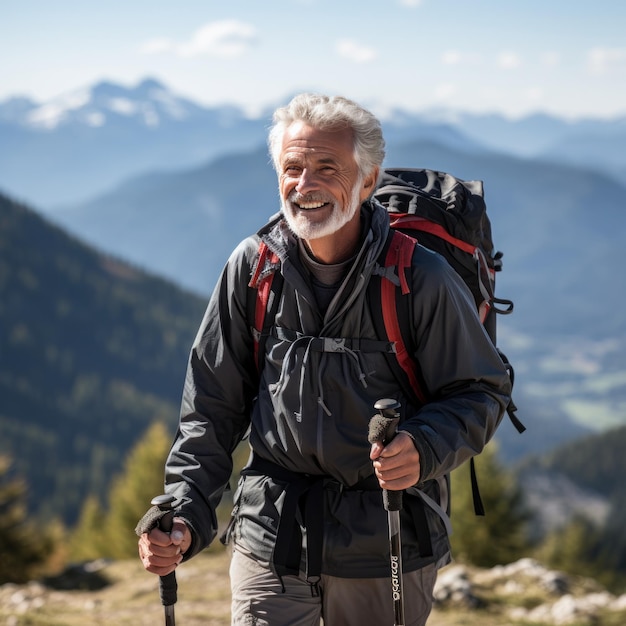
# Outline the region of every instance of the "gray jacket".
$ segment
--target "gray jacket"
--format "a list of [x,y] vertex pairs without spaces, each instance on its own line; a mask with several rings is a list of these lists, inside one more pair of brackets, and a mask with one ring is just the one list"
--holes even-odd
[[[318,514],[323,525],[322,572],[346,577],[387,576],[389,571],[387,520],[380,489],[371,489],[372,464],[369,458],[368,427],[376,400],[387,397],[399,399],[402,406],[400,429],[410,433],[421,456],[421,482],[405,493],[402,515],[403,560],[406,571],[434,562],[445,563],[450,550],[442,510],[448,508],[447,473],[483,449],[501,420],[510,396],[510,380],[502,361],[478,319],[473,298],[464,283],[442,257],[418,245],[414,253],[411,290],[415,357],[421,365],[429,403],[421,407],[403,392],[381,351],[359,349],[358,339],[377,339],[365,288],[372,274],[380,269],[378,261],[389,230],[387,211],[375,201],[362,207],[364,230],[361,248],[355,262],[324,315],[320,311],[299,259],[297,242],[281,219],[276,219],[258,233],[242,242],[230,257],[216,286],[192,349],[183,394],[179,429],[166,465],[166,491],[177,496],[180,514],[192,529],[193,543],[185,558],[189,558],[211,543],[217,532],[216,509],[232,471],[231,453],[248,431],[254,456],[295,474],[324,477],[323,500]],[[243,475],[235,498],[231,536],[260,559],[271,563],[287,481],[253,470]],[[273,331],[265,346],[265,361],[260,375],[255,364],[246,300],[256,295],[248,285],[258,253],[259,237],[278,255],[284,281]],[[295,519],[302,523],[300,508]],[[327,341],[348,338],[349,342]]]

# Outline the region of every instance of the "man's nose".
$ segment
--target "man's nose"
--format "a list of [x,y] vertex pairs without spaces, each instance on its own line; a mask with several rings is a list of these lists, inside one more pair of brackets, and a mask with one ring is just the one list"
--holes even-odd
[[304,195],[305,194],[316,189],[317,189],[317,180],[315,174],[310,169],[304,168],[301,173],[296,188],[297,192]]

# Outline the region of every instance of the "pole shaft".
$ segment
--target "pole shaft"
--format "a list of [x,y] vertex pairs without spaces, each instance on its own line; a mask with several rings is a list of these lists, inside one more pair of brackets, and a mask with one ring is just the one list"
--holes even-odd
[[[401,539],[400,520],[400,511],[402,507],[402,491],[383,490],[383,503],[388,515],[392,593],[394,613],[394,626],[404,626],[405,623]],[[400,403],[395,399],[384,398],[375,403],[374,408],[379,411],[379,415],[372,418],[370,422],[368,439],[369,443],[382,442],[385,446],[394,438],[400,418]]]
[[175,626],[175,620],[174,605],[169,605],[164,607],[165,615],[165,626]]
[[390,549],[391,567],[392,594],[394,610],[394,626],[404,626],[405,622],[403,599],[404,597],[402,567],[401,536],[400,531],[400,520],[398,511],[388,511]]

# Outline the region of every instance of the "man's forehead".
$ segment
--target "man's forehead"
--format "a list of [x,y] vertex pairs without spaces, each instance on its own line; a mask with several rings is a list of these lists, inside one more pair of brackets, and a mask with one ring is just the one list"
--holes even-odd
[[348,156],[353,156],[354,143],[352,129],[345,127],[330,129],[320,129],[304,122],[299,121],[291,124],[284,132],[281,153],[285,156],[304,154],[322,158],[344,158]]

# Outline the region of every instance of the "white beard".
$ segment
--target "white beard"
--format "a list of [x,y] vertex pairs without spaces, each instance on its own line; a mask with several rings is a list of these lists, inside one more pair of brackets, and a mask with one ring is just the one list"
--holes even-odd
[[348,207],[343,212],[336,202],[334,202],[330,216],[324,221],[309,220],[305,211],[294,209],[292,202],[297,198],[302,203],[312,200],[325,200],[314,192],[301,197],[296,191],[292,192],[287,200],[281,200],[283,214],[291,231],[300,239],[309,240],[320,238],[331,235],[339,230],[353,218],[361,206],[360,193],[363,177],[359,176],[352,190]]

